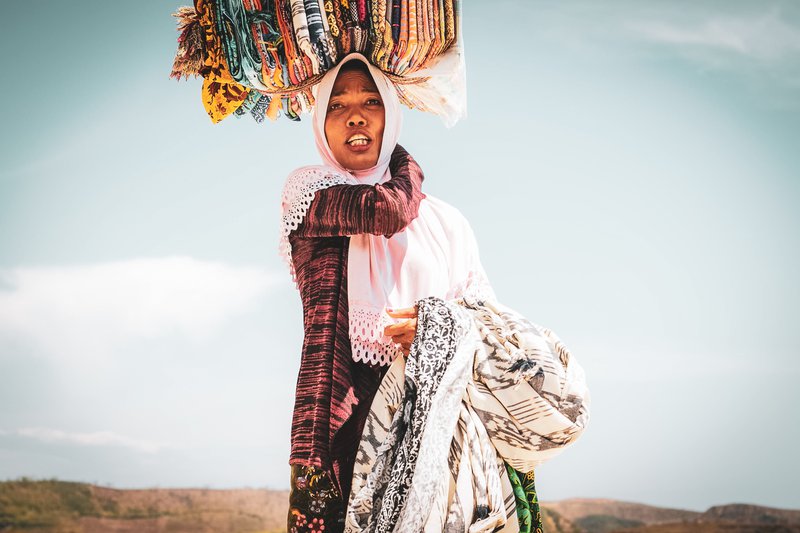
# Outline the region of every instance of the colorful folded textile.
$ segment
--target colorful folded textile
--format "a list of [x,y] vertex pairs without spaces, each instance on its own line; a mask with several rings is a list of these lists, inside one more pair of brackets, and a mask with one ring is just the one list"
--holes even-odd
[[350,52],[359,52],[389,76],[397,87],[402,101],[409,107],[439,114],[449,126],[465,114],[463,58],[460,42],[460,2],[455,0],[275,0],[194,0],[194,7],[182,7],[174,14],[178,19],[178,49],[171,74],[176,79],[200,76],[204,78],[202,97],[204,105],[213,122],[218,122],[231,114],[238,116],[250,115],[260,123],[266,117],[275,120],[280,112],[294,120],[314,106],[314,88],[325,73]]

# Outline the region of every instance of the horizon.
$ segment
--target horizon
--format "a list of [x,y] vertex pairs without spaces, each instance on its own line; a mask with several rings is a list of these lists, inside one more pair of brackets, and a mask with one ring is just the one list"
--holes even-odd
[[[90,485],[102,488],[123,491],[166,491],[170,490],[187,491],[253,491],[284,492],[288,494],[288,488],[284,489],[265,487],[244,486],[240,487],[219,488],[202,486],[167,486],[137,487],[122,487],[85,481],[76,481],[54,478],[44,479],[34,479],[23,476],[17,479],[2,479],[0,483],[13,482],[59,482],[83,484]],[[739,506],[753,506],[768,509],[772,509],[784,511],[800,511],[798,508],[778,507],[754,504],[749,502],[732,502],[713,505],[701,510],[678,507],[661,506],[633,500],[623,500],[599,497],[568,497],[563,499],[553,500],[539,500],[539,503],[544,505],[572,501],[611,502],[638,505],[657,508],[697,512],[702,513],[716,507]]]

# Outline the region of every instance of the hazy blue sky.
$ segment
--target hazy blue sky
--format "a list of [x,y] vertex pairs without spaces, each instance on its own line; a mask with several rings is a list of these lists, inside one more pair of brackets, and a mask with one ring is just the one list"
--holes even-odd
[[[798,442],[800,438],[800,326],[800,4],[792,1],[605,2],[466,2],[464,9],[469,117],[450,130],[438,118],[407,110],[402,142],[423,166],[426,190],[458,207],[470,220],[480,243],[482,260],[501,301],[556,331],[586,369],[594,403],[590,428],[575,445],[536,473],[541,498],[604,497],[695,509],[736,501],[800,509]],[[177,83],[168,78],[176,39],[173,1],[61,2],[7,2],[0,20],[2,139],[0,146],[0,478],[53,476],[123,486],[287,487],[290,418],[302,333],[301,302],[277,253],[280,189],[290,169],[318,162],[309,121],[256,124],[248,118],[213,126],[201,108],[199,80]]]

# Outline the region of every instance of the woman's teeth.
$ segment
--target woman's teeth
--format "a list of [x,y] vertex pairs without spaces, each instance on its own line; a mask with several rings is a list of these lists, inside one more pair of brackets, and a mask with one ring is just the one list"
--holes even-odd
[[361,136],[348,139],[347,143],[354,146],[361,146],[365,145],[369,143],[369,139],[365,137]]

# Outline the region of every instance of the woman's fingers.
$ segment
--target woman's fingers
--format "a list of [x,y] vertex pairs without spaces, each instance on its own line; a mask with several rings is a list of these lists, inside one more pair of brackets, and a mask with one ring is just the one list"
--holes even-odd
[[410,345],[413,341],[415,336],[411,335],[403,335],[401,336],[397,336],[391,337],[392,342],[398,344],[408,344]]
[[393,342],[402,346],[410,347],[410,346],[414,339],[414,333],[405,333],[407,334],[396,335],[390,338]]
[[386,326],[384,330],[384,334],[392,339],[392,341],[400,345],[405,356],[409,356],[410,348],[416,334],[417,323],[416,314],[416,307],[388,311],[386,312],[397,318],[408,318],[410,319],[392,325]]
[[413,340],[415,335],[411,334],[403,334],[401,335],[393,336],[392,339],[393,342],[401,344],[410,344]]
[[386,313],[395,318],[412,318],[417,316],[417,310],[415,306],[411,307],[397,309],[386,308]]
[[384,332],[385,336],[393,336],[409,332],[416,332],[416,324],[417,322],[415,318],[414,318],[397,323],[389,325],[385,327]]

